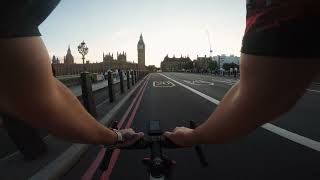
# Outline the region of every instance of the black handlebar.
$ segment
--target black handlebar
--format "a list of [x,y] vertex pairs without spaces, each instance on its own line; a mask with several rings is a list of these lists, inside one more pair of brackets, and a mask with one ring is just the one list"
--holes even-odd
[[[184,148],[177,145],[169,139],[163,136],[158,122],[153,122],[155,123],[150,123],[150,128],[152,131],[148,132],[149,136],[146,136],[139,140],[135,143],[129,146],[123,147],[119,146],[115,148],[127,150],[135,150],[150,149],[150,155],[151,155],[150,159],[144,159],[143,162],[147,166],[150,173],[152,177],[161,177],[165,174],[166,175],[170,173],[171,166],[176,163],[170,160],[163,155],[162,149],[173,149]],[[196,145],[195,148],[198,157],[202,166],[207,168],[208,163],[200,145]],[[192,121],[190,123],[190,128],[195,129],[196,127],[196,123]],[[113,127],[116,128],[116,124],[113,124]],[[111,149],[115,149],[112,146]]]
[[123,149],[132,150],[136,149],[137,150],[142,149],[146,149],[151,148],[152,144],[156,144],[155,143],[159,144],[161,148],[172,149],[183,148],[173,143],[170,139],[163,137],[165,136],[148,136],[150,137],[145,137],[139,140],[134,144],[126,147],[119,147],[119,149]]
[[[198,159],[199,159],[201,164],[203,167],[207,167],[208,165],[208,161],[206,159],[202,149],[200,145],[196,145],[195,148],[196,154],[197,152]],[[195,129],[196,127],[196,123],[194,121],[190,121],[190,127],[191,129]]]

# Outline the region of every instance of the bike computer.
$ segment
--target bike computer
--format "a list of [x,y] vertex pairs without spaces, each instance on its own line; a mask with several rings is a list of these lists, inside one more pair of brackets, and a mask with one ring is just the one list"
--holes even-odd
[[160,125],[160,121],[154,120],[153,121],[149,121],[149,127],[148,134],[152,136],[161,135],[162,135],[162,133]]

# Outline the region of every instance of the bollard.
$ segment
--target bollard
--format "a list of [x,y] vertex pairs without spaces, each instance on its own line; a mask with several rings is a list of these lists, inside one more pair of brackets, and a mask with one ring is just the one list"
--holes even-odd
[[33,128],[27,125],[23,122],[7,116],[3,116],[3,123],[8,135],[12,140],[19,150],[24,157],[25,160],[29,161],[34,160],[41,156],[42,155],[47,152],[47,146],[45,142],[42,139],[36,129]]
[[133,71],[131,71],[131,79],[132,85],[133,87],[135,83],[134,78]]
[[122,95],[124,92],[124,82],[123,71],[119,69],[118,72],[119,72],[120,80],[120,89]]
[[110,103],[114,102],[114,97],[113,82],[113,76],[111,71],[109,71],[108,74],[108,87],[109,97],[109,101]]
[[136,85],[136,79],[135,70],[133,70],[133,80]]
[[128,70],[126,75],[127,77],[127,87],[129,91],[130,88],[130,72]]
[[88,72],[84,72],[82,73],[81,74],[81,84],[82,92],[83,104],[86,109],[93,117],[97,117],[95,102],[94,100],[92,87],[91,74]]

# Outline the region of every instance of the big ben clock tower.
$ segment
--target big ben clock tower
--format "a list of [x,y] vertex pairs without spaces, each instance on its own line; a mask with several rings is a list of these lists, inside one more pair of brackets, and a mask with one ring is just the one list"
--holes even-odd
[[142,33],[140,36],[140,39],[137,46],[138,52],[138,64],[139,70],[145,70],[145,45],[144,43]]

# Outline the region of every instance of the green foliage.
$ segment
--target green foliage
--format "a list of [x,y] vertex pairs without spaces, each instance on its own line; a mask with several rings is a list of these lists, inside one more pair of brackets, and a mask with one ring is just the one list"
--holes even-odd
[[224,64],[223,65],[223,69],[227,71],[229,71],[231,67],[232,68],[235,69],[233,68],[238,68],[239,71],[239,65],[238,65],[234,63],[226,63]]
[[215,70],[218,66],[218,63],[215,61],[210,61],[209,64],[208,68],[211,70]]
[[193,62],[192,61],[188,61],[186,64],[185,62],[184,69],[189,70],[193,69]]

